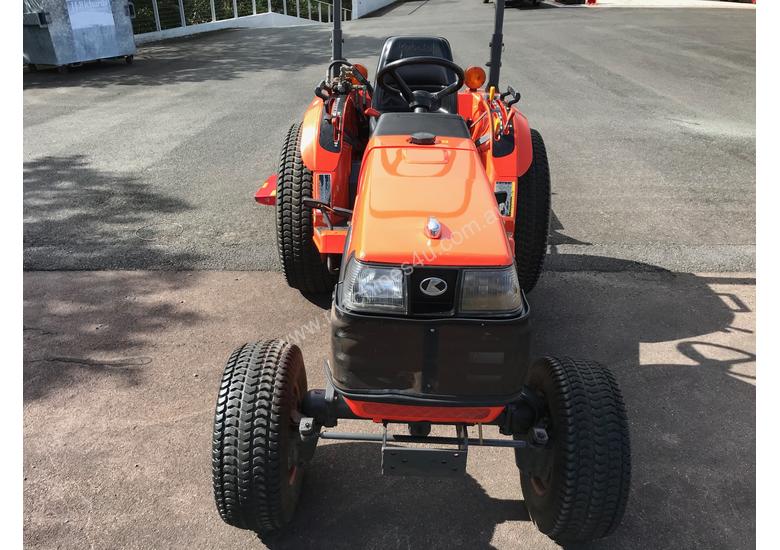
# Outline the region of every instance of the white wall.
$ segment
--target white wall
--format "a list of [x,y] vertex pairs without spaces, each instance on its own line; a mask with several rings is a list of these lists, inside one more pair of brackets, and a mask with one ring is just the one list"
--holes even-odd
[[136,34],[135,39],[136,44],[142,44],[170,38],[180,37],[205,32],[229,28],[251,27],[255,28],[284,27],[319,24],[318,22],[277,13],[263,13],[260,14],[227,19],[219,21],[203,23],[184,27],[179,27],[155,32]]
[[398,0],[353,0],[352,4],[353,10],[351,15],[352,19],[357,19],[377,10],[393,3]]

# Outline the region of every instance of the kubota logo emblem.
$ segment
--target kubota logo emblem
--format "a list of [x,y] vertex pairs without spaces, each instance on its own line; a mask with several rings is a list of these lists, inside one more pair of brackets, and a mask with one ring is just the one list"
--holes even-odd
[[420,284],[420,290],[426,295],[434,297],[443,294],[447,289],[447,283],[443,279],[436,277],[430,277],[423,280]]

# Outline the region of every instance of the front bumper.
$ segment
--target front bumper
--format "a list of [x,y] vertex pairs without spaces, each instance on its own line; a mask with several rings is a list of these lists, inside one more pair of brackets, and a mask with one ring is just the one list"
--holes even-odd
[[436,318],[396,317],[348,312],[335,300],[331,312],[331,359],[328,364],[330,377],[335,388],[346,397],[354,400],[436,405],[485,406],[507,404],[517,399],[521,391],[529,362],[529,308],[523,296],[524,306],[520,314],[510,318],[493,319],[448,317]]

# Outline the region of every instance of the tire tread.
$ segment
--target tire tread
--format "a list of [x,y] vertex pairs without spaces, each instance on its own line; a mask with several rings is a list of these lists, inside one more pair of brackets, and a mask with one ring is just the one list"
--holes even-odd
[[230,525],[264,534],[272,533],[282,528],[288,520],[285,515],[281,483],[286,482],[286,460],[280,452],[280,438],[288,418],[294,384],[302,384],[305,393],[305,373],[301,373],[302,360],[299,348],[279,340],[270,340],[241,346],[232,353],[226,365],[217,398],[212,445],[212,468],[214,493],[217,509],[222,519]]
[[284,275],[288,285],[301,291],[317,294],[331,292],[335,283],[335,278],[328,271],[313,241],[313,226],[312,209],[303,204],[303,198],[312,197],[313,178],[312,173],[304,164],[301,157],[301,125],[297,123],[291,126],[284,141],[280,158],[277,181],[276,212],[277,248]]
[[514,234],[515,246],[515,258],[520,286],[527,294],[535,287],[541,275],[546,254],[549,230],[551,193],[549,166],[544,142],[540,133],[536,129],[531,129],[533,159],[530,167],[518,180],[516,225]]
[[[548,402],[557,403],[556,410],[549,411],[557,424],[554,437],[561,438],[558,443],[562,449],[561,470],[556,473],[559,482],[555,510],[535,510],[529,505],[531,516],[538,514],[552,514],[544,524],[553,524],[546,534],[556,542],[567,543],[592,541],[609,535],[618,527],[625,510],[629,493],[631,469],[630,440],[625,406],[615,376],[609,369],[595,362],[547,357],[539,361],[537,368],[544,368],[552,378],[555,396]],[[532,490],[526,476],[521,476],[524,494]]]

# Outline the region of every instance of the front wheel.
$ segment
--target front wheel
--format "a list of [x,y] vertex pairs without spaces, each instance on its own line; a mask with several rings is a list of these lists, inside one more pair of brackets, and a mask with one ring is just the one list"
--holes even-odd
[[527,385],[544,403],[543,416],[537,425],[547,430],[547,443],[516,451],[523,495],[530,516],[541,532],[560,544],[592,541],[607,536],[615,530],[622,519],[628,498],[630,479],[630,444],[627,417],[623,400],[614,375],[599,363],[567,359],[544,358],[531,366],[527,376]]
[[233,352],[226,365],[217,400],[212,445],[212,466],[214,494],[219,514],[226,523],[264,535],[272,535],[284,528],[292,519],[301,490],[304,468],[300,455],[300,438],[295,420],[307,388],[306,376],[301,351],[297,346],[278,340],[242,345]]

